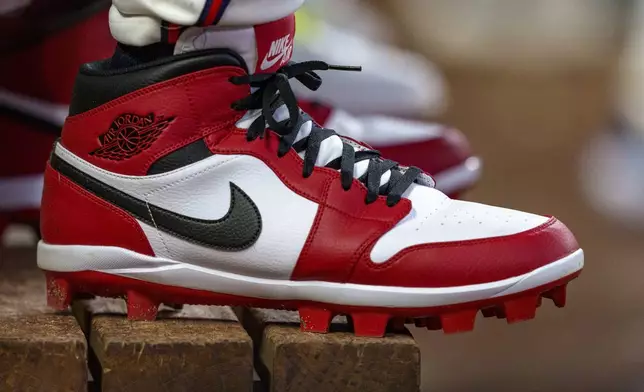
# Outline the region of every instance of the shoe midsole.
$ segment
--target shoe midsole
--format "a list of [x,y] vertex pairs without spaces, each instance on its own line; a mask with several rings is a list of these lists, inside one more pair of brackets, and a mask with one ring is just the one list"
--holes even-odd
[[300,281],[278,280],[246,276],[197,266],[173,260],[143,255],[123,248],[102,246],[51,245],[41,241],[38,246],[38,266],[45,271],[65,272],[96,271],[155,283],[192,289],[212,291],[217,293],[273,300],[301,300],[355,306],[399,307],[414,308],[441,306],[481,300],[515,294],[561,279],[582,269],[584,257],[582,249],[578,250],[569,255],[523,275],[494,282],[466,286],[430,288],[378,286],[320,281]]

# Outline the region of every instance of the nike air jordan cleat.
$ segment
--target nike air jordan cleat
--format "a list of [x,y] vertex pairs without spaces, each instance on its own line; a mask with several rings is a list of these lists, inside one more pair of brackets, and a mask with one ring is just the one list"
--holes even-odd
[[[67,113],[74,81],[79,66],[86,61],[112,53],[115,44],[107,27],[107,12],[104,4],[94,3],[76,12],[69,12],[57,19],[50,17],[46,26],[39,26],[41,35],[27,36],[27,27],[16,42],[22,46],[3,47],[0,64],[0,127],[3,137],[0,147],[0,154],[6,161],[0,168],[0,238],[7,226],[12,223],[24,223],[37,228],[39,224],[39,213],[43,187],[43,172],[54,141],[58,138]],[[6,28],[27,23],[31,19],[2,16],[0,20],[6,22],[0,30],[0,34],[7,34]],[[3,44],[15,41],[2,35]]]
[[365,143],[377,150],[384,156],[405,165],[415,166],[432,175],[436,182],[436,188],[454,198],[470,188],[479,180],[481,169],[481,160],[472,154],[470,146],[464,135],[458,130],[438,124],[426,123],[383,116],[354,116],[342,110],[315,102],[299,100],[300,107],[317,122],[327,128],[333,129],[339,134]]
[[[67,307],[74,297],[86,294],[127,298],[129,319],[153,320],[160,303],[230,305],[299,310],[303,331],[326,332],[334,314],[350,315],[357,336],[383,336],[388,323],[416,322],[450,332],[472,330],[477,312],[505,317],[511,322],[533,318],[542,297],[552,298],[558,306],[564,306],[566,284],[582,271],[583,253],[570,231],[556,219],[450,199],[435,188],[433,180],[418,168],[402,166],[329,129],[320,128],[298,106],[288,80],[293,77],[314,90],[321,81],[314,71],[335,68],[321,62],[292,63],[253,74],[271,45],[257,41],[259,56],[239,56],[236,52],[216,49],[186,53],[121,70],[108,69],[109,60],[85,65],[79,74],[69,117],[46,170],[42,212],[43,240],[38,247],[38,264],[47,274],[48,303],[59,310]],[[274,40],[284,36],[284,28],[271,27]]]

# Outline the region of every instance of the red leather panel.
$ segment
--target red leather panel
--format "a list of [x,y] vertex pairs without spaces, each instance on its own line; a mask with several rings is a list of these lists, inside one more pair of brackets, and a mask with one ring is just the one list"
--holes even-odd
[[154,256],[153,251],[145,235],[136,220],[130,215],[107,202],[95,196],[72,182],[48,166],[45,172],[45,185],[43,197],[41,219],[41,230],[43,240],[49,244],[62,245],[84,245],[113,246],[128,249],[146,255]]
[[350,280],[351,283],[408,287],[444,287],[477,284],[501,280],[525,274],[553,262],[570,254],[579,249],[579,245],[572,234],[564,224],[552,217],[548,222],[531,230],[508,236],[466,241],[426,244],[407,248],[399,253],[383,264],[374,264],[370,259],[370,249],[363,254]]
[[[230,108],[230,103],[248,94],[248,87],[236,86],[228,81],[229,77],[243,74],[240,69],[233,67],[219,67],[173,79],[129,94],[93,110],[68,118],[64,127],[62,138],[62,145],[81,158],[111,172],[129,175],[145,175],[152,163],[165,155],[221,129],[230,129],[243,114]],[[125,114],[144,116],[153,114],[155,118],[173,118],[173,120],[150,146],[136,155],[124,160],[112,160],[90,154],[103,146],[99,138],[108,132],[114,121]]]

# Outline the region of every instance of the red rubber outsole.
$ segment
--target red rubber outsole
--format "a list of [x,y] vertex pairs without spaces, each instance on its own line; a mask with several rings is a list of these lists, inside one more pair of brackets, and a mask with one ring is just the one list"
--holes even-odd
[[87,295],[104,297],[125,298],[127,303],[127,315],[129,320],[155,320],[160,303],[205,305],[236,306],[291,310],[299,311],[302,331],[324,333],[328,332],[333,316],[340,314],[347,315],[352,322],[356,336],[383,337],[389,326],[395,330],[404,328],[404,324],[413,323],[417,326],[433,330],[443,330],[446,334],[473,330],[477,313],[481,311],[485,317],[505,318],[509,324],[534,318],[543,297],[552,299],[557,307],[566,306],[566,284],[581,274],[581,270],[542,286],[507,296],[445,306],[424,308],[393,308],[352,306],[295,300],[282,301],[245,297],[159,284],[94,271],[72,272],[57,272],[45,271],[47,283],[47,304],[58,310],[66,310],[74,299],[87,298]]

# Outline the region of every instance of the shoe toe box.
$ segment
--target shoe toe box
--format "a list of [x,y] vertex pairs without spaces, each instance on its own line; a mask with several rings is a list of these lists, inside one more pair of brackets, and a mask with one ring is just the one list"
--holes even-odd
[[445,198],[438,203],[428,203],[426,209],[416,207],[412,213],[378,241],[355,270],[351,280],[355,283],[372,284],[407,287],[452,287],[495,282],[524,275],[557,261],[579,250],[579,245],[570,230],[558,219]]

